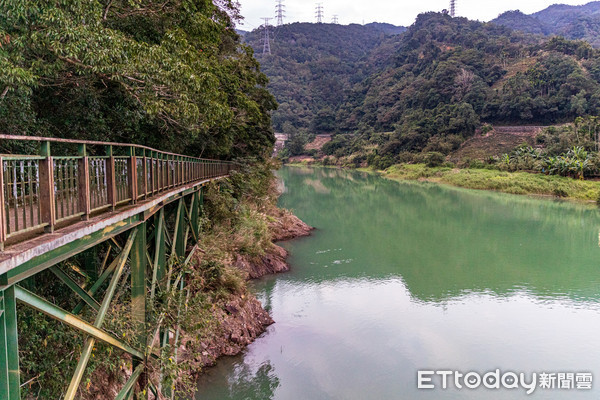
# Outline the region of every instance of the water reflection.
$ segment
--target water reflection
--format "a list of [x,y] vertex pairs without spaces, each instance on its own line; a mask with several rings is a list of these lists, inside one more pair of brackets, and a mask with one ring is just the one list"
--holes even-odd
[[[280,201],[317,229],[313,236],[284,244],[292,253],[292,272],[262,280],[254,285],[258,297],[278,322],[242,356],[225,359],[200,384],[200,399],[407,399],[597,399],[599,391],[576,393],[561,391],[537,392],[532,397],[520,392],[456,391],[423,392],[416,389],[416,371],[420,369],[452,369],[484,372],[496,368],[526,372],[592,371],[600,380],[600,346],[595,339],[600,328],[600,280],[598,270],[600,217],[594,208],[559,202],[418,183],[399,184],[369,174],[328,169],[291,168],[280,171],[286,192]],[[257,372],[265,365],[270,366],[262,375]],[[254,388],[270,388],[263,393]]]
[[[282,173],[290,193],[282,199],[283,205],[291,208],[310,224],[320,228],[313,238],[293,243],[293,260],[324,268],[316,275],[312,269],[294,276],[301,280],[308,279],[325,280],[362,276],[372,279],[385,279],[389,276],[401,276],[414,297],[426,301],[440,301],[470,291],[491,291],[500,295],[509,294],[515,289],[527,288],[531,293],[543,297],[556,295],[597,301],[599,283],[596,260],[600,259],[598,237],[600,218],[596,209],[572,204],[502,194],[464,190],[429,184],[399,184],[367,174],[336,170],[315,169],[314,173],[322,186],[330,190],[326,195],[305,184],[307,170],[300,172],[290,169]],[[314,251],[315,241],[319,249]]]

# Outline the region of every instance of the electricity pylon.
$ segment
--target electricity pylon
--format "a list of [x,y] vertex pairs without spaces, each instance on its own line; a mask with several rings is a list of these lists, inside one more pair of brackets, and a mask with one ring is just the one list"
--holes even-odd
[[261,18],[265,21],[264,24],[264,36],[263,51],[263,55],[267,54],[271,55],[270,41],[269,32],[269,21],[273,18],[268,18],[264,17],[266,18]]
[[322,23],[323,21],[324,14],[323,10],[323,6],[322,3],[317,3],[316,8],[316,15],[317,23]]
[[283,4],[283,0],[276,0],[276,14],[277,26],[279,26],[283,25],[283,19],[285,16],[285,5]]

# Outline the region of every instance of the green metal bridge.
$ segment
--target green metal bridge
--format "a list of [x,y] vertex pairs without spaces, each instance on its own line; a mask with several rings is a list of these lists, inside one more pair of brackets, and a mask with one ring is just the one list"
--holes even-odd
[[[73,399],[80,395],[80,385],[95,345],[99,341],[114,347],[131,360],[131,374],[115,399],[146,398],[166,399],[173,397],[173,384],[159,372],[149,372],[149,365],[168,356],[176,361],[180,333],[178,326],[167,326],[165,315],[153,315],[154,326],[150,326],[150,311],[158,300],[157,291],[171,291],[181,308],[187,295],[185,267],[196,251],[199,238],[204,186],[229,175],[235,164],[231,162],[196,158],[164,152],[139,145],[4,135],[0,135],[0,140],[40,149],[37,155],[0,155],[0,399],[21,400],[21,385],[17,319],[17,301],[63,323],[81,333],[84,344],[70,383],[65,382],[66,392],[64,399]],[[118,290],[127,288],[130,304],[131,320],[136,332],[135,346],[102,328]],[[77,297],[79,304],[68,310],[37,294],[28,282],[48,271]],[[85,260],[82,268],[77,265],[72,259]]]

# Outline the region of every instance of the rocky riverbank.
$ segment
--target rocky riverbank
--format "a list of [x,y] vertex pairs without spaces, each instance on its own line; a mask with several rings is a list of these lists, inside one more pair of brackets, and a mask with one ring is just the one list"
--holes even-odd
[[[202,347],[201,356],[192,361],[198,373],[205,367],[213,365],[219,357],[236,355],[265,331],[267,327],[274,322],[268,313],[251,293],[245,291],[231,295],[229,299],[214,308],[214,314],[218,322],[218,329],[212,332],[210,336],[202,339],[199,345]],[[290,267],[286,260],[289,252],[274,243],[289,240],[309,235],[313,229],[289,211],[273,207],[269,212],[270,219],[269,228],[271,235],[271,244],[264,254],[259,256],[252,256],[236,254],[231,264],[242,273],[245,279],[256,279],[267,275],[289,271]],[[186,345],[192,344],[193,338],[187,337],[182,344],[181,352],[186,355]]]

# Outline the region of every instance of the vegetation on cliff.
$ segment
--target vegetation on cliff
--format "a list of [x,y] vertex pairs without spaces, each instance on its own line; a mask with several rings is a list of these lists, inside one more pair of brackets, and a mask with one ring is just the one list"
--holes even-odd
[[265,86],[268,80],[261,72],[250,48],[242,44],[233,25],[239,13],[236,3],[230,0],[114,1],[25,2],[18,0],[0,2],[0,132],[6,134],[23,134],[146,144],[160,149],[207,157],[229,157],[268,155],[274,141],[268,112],[277,106]]

